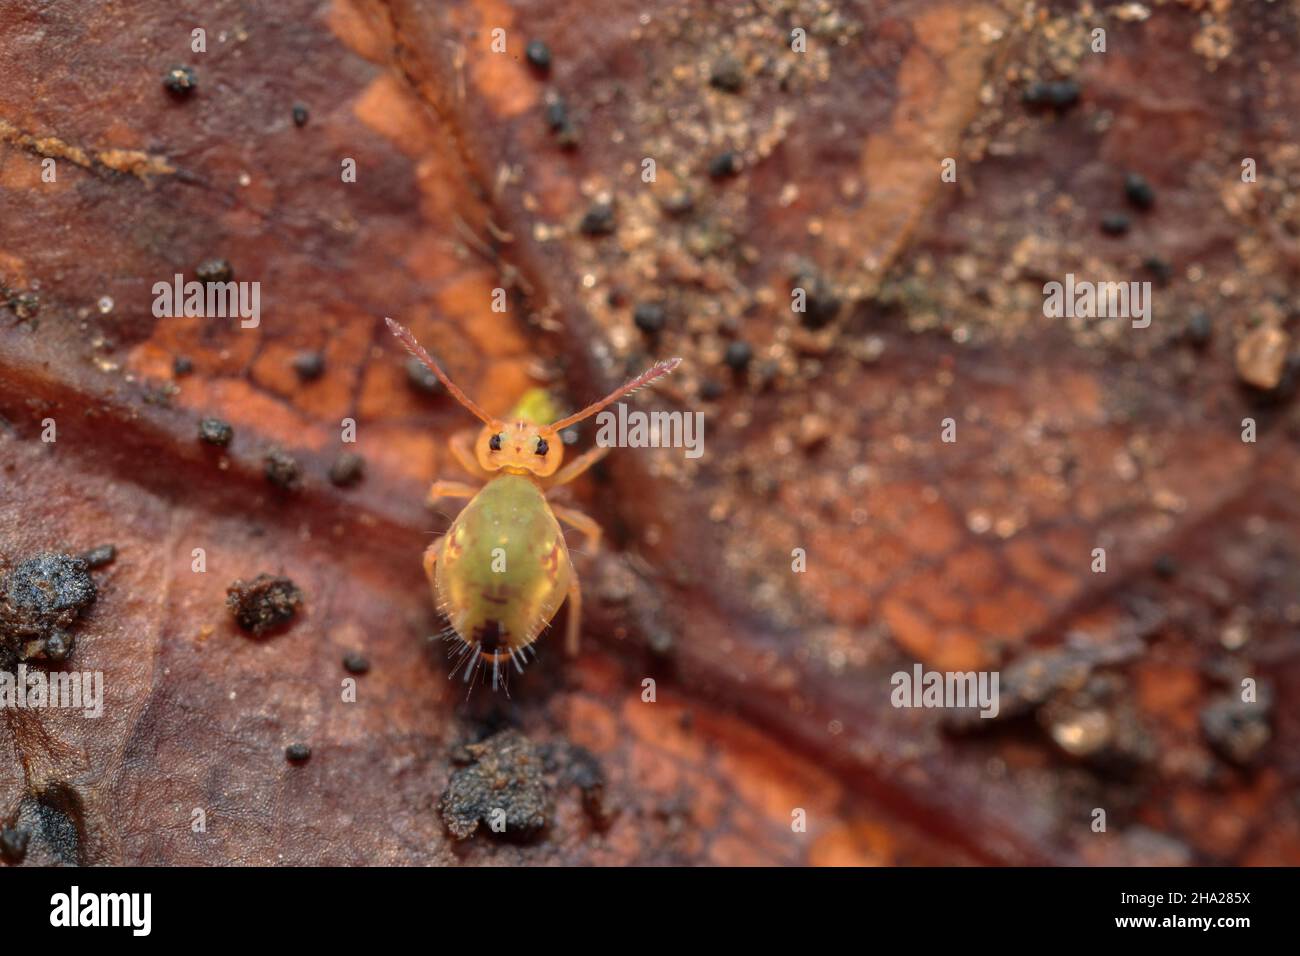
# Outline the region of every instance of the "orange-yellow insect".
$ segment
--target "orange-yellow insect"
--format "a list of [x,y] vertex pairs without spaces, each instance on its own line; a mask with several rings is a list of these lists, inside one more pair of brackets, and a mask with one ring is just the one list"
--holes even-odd
[[507,422],[488,415],[456,386],[404,327],[388,318],[388,326],[410,352],[436,375],[450,395],[483,422],[482,430],[457,433],[450,441],[450,450],[461,466],[487,484],[479,486],[453,481],[436,481],[429,490],[429,503],[445,497],[470,499],[442,538],[426,550],[423,563],[438,608],[449,620],[448,636],[457,639],[460,650],[452,676],[463,666],[467,683],[480,666],[491,666],[493,687],[498,685],[504,662],[522,672],[524,657],[567,597],[570,603],[565,650],[577,654],[580,629],[581,589],[558,521],[563,521],[586,535],[588,551],[596,552],[603,536],[597,522],[582,512],[549,502],[548,492],[577,478],[608,453],[608,447],[593,448],[562,468],[564,448],[559,432],[677,368],[680,358],[658,363],[614,392],[576,414],[547,425],[519,418]]

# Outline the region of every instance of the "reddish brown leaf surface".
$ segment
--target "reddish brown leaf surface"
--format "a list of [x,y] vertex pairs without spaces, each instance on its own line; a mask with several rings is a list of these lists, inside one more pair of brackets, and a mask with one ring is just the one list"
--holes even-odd
[[[1255,325],[1294,326],[1297,155],[1295,9],[1158,7],[1147,19],[947,3],[689,5],[337,1],[326,5],[0,6],[0,273],[10,305],[0,324],[0,572],[39,552],[117,545],[66,667],[105,673],[104,717],[11,710],[0,774],[0,821],[30,830],[29,862],[544,863],[1297,862],[1296,765],[1297,419],[1285,385],[1269,399],[1238,387],[1234,346]],[[498,414],[539,383],[576,408],[658,355],[683,355],[680,373],[637,401],[706,412],[706,455],[623,449],[574,493],[607,530],[608,553],[578,562],[588,592],[584,657],[565,662],[553,634],[508,700],[448,682],[419,554],[447,520],[421,508],[429,480],[459,476],[444,442],[469,421],[461,408],[412,388],[382,316],[405,321],[469,392]],[[535,747],[548,825],[529,841],[451,837],[438,804],[471,744],[511,725]],[[1151,326],[1044,319],[1041,284],[1066,273],[1137,279],[1153,255],[1170,264]],[[153,316],[151,286],[216,257],[262,287],[262,325]],[[973,723],[890,706],[890,675],[914,664],[1002,671],[1003,714]],[[251,640],[225,610],[227,586],[262,573],[287,575],[303,591],[303,613],[284,633]],[[1120,239],[1099,233],[1100,216],[1124,208],[1123,173],[1142,171],[1159,197]],[[1264,737],[1249,753],[1221,705],[1244,675],[1257,679],[1270,701],[1245,722]],[[367,477],[348,491],[327,482],[344,418],[355,418]],[[1019,102],[1027,85],[1067,74],[1083,91],[1074,109],[1036,113]],[[304,488],[287,494],[265,481],[263,455],[276,446],[301,464]],[[632,323],[635,305],[663,303],[667,327],[650,341]],[[341,700],[344,654],[368,656],[355,704]],[[161,87],[173,64],[192,64],[200,86],[181,99]],[[228,449],[196,440],[204,415],[234,426]],[[545,38],[554,62],[544,78],[522,58],[528,39]],[[1214,319],[1209,346],[1189,345],[1185,327],[1197,308]],[[313,349],[324,353],[323,376],[302,383],[290,363]],[[794,286],[811,289],[820,329],[789,310]],[[584,236],[582,216],[609,202],[613,233]],[[566,149],[546,120],[560,97],[576,145]],[[754,350],[747,373],[733,373],[722,356],[739,339]],[[744,77],[734,93],[708,81],[728,57]],[[710,178],[709,165],[730,150],[739,175]],[[1107,27],[1109,52],[1088,52],[1089,29]],[[1259,160],[1259,183],[1240,183],[1241,157]],[[207,29],[208,52],[188,52],[192,27]],[[493,288],[511,290],[508,313],[490,311]],[[939,180],[942,158],[958,158],[958,183]],[[1244,416],[1258,418],[1259,442],[1240,441]],[[284,760],[293,742],[312,746],[306,764]],[[807,29],[807,53],[790,51],[791,28]],[[1106,574],[1091,571],[1092,548],[1108,549]],[[357,183],[339,181],[343,159],[356,159]],[[938,440],[944,418],[957,422],[957,443]]]

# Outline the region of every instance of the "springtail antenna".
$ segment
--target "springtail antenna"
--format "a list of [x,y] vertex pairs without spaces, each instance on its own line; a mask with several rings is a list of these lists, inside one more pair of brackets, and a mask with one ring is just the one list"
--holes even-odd
[[606,397],[575,414],[553,423],[550,427],[558,431],[585,419],[621,398],[631,394],[675,370],[681,364],[682,358],[674,358],[657,363],[643,373],[612,392]]
[[492,427],[496,422],[472,400],[448,377],[407,328],[389,317],[385,317],[385,321],[391,331],[402,343],[407,350],[433,373],[453,397],[468,410],[486,424]]

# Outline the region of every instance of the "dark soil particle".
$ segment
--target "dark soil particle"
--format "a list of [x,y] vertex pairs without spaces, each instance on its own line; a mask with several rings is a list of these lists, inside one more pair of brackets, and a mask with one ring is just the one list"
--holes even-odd
[[1110,213],[1102,217],[1100,224],[1101,231],[1106,235],[1116,237],[1125,235],[1130,230],[1130,218],[1122,213]]
[[565,148],[572,148],[577,146],[579,139],[577,129],[569,117],[567,102],[560,96],[551,96],[546,105],[545,114],[547,125],[556,136],[558,143]]
[[825,328],[839,316],[842,302],[839,298],[821,277],[811,272],[804,272],[793,276],[793,288],[804,290],[804,310],[800,315],[800,322],[807,329],[815,331]]
[[1125,178],[1124,186],[1125,194],[1129,202],[1137,208],[1144,210],[1151,209],[1155,201],[1155,192],[1145,178],[1135,173],[1128,173]]
[[409,357],[406,362],[405,367],[408,383],[415,391],[428,395],[440,393],[442,387],[440,382],[434,373],[430,370],[418,359],[414,357]]
[[1171,554],[1162,554],[1157,557],[1154,566],[1154,570],[1159,577],[1166,580],[1171,580],[1178,574],[1178,562]]
[[560,96],[553,96],[548,99],[545,108],[545,116],[548,127],[553,131],[559,131],[568,126],[570,122],[568,110],[567,101]]
[[1173,272],[1172,266],[1165,260],[1157,256],[1148,256],[1143,263],[1144,267],[1153,277],[1158,284],[1162,286],[1166,285],[1172,276]]
[[701,398],[707,401],[711,401],[716,400],[725,394],[725,388],[720,382],[710,379],[706,379],[701,383],[700,390],[700,394]]
[[298,353],[293,359],[291,364],[299,379],[305,382],[315,381],[323,375],[325,370],[325,357],[319,350]]
[[752,347],[746,342],[737,340],[730,343],[726,350],[724,358],[726,364],[734,370],[741,371],[748,366],[752,358]]
[[299,764],[307,762],[312,757],[312,751],[309,745],[298,742],[288,745],[285,749],[285,757],[290,763]]
[[213,417],[200,419],[198,432],[200,440],[210,444],[222,447],[228,446],[233,438],[233,427],[223,420]]
[[22,827],[15,826],[0,829],[0,855],[7,863],[14,864],[21,863],[26,855],[31,834],[29,830]]
[[284,629],[294,620],[303,602],[303,593],[288,577],[260,574],[252,581],[237,580],[227,590],[227,606],[240,628],[257,637],[262,637]]
[[1189,344],[1198,349],[1207,346],[1212,337],[1212,324],[1209,314],[1203,310],[1195,310],[1188,321],[1185,332]]
[[615,230],[616,223],[613,207],[609,203],[599,202],[593,204],[584,215],[579,225],[580,231],[585,235],[595,237],[611,235]]
[[713,64],[710,76],[710,83],[714,88],[731,93],[739,93],[744,83],[744,71],[742,65],[735,57],[725,56]]
[[0,654],[10,658],[62,661],[68,657],[74,647],[70,630],[76,621],[96,599],[97,591],[85,559],[67,554],[47,552],[36,555],[20,563],[0,577]]
[[633,320],[638,329],[648,335],[653,335],[661,331],[666,325],[666,311],[662,304],[650,302],[644,302],[636,304],[633,315]]
[[369,660],[365,656],[358,652],[348,652],[343,658],[343,667],[350,673],[356,675],[363,675],[369,672],[371,665]]
[[733,151],[726,151],[716,156],[710,161],[708,169],[709,176],[715,179],[729,178],[738,175],[741,170],[741,160],[738,154]]
[[192,359],[187,356],[176,356],[173,361],[173,374],[177,377],[182,377],[191,374],[194,370],[194,365]]
[[343,452],[331,465],[328,476],[331,483],[338,487],[344,488],[351,487],[357,484],[365,477],[365,459],[359,454],[352,452]]
[[227,260],[220,258],[213,258],[202,262],[195,268],[195,275],[198,280],[205,283],[210,282],[227,282],[233,280],[233,269]]
[[1023,102],[1028,106],[1063,111],[1076,105],[1080,95],[1080,86],[1074,81],[1068,80],[1060,81],[1041,81],[1030,84],[1023,93]]
[[540,40],[531,40],[525,48],[525,56],[530,65],[544,75],[549,72],[552,62],[551,52],[547,44]]
[[1201,711],[1200,720],[1202,731],[1213,748],[1229,762],[1245,767],[1253,763],[1271,737],[1268,716],[1271,705],[1271,694],[1264,688],[1260,688],[1257,702],[1248,703],[1233,695],[1226,695],[1210,703]]
[[299,104],[295,104],[292,108],[291,114],[294,124],[300,128],[306,125],[309,119],[309,112],[306,106]]
[[193,68],[186,65],[178,65],[170,68],[164,76],[163,84],[168,91],[179,96],[188,96],[198,85],[197,76]]
[[110,543],[98,546],[83,553],[81,558],[91,570],[100,568],[114,561],[116,557],[116,546]]
[[464,766],[453,773],[439,804],[439,812],[449,833],[457,840],[467,839],[483,824],[504,823],[503,837],[521,839],[534,835],[545,826],[550,810],[549,796],[544,778],[545,769],[542,755],[530,740],[515,730],[504,730],[479,743],[465,746],[457,756]]
[[264,475],[270,483],[281,490],[290,492],[299,490],[302,485],[302,470],[300,464],[291,455],[279,448],[271,448],[264,456]]

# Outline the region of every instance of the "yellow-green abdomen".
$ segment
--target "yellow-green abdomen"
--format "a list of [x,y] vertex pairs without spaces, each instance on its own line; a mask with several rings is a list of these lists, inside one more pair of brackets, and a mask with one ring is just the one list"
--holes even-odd
[[458,515],[445,536],[435,568],[435,589],[438,604],[461,639],[488,659],[505,658],[531,644],[557,611],[567,594],[572,573],[568,552],[561,530],[539,487],[527,477],[506,474],[493,479]]

